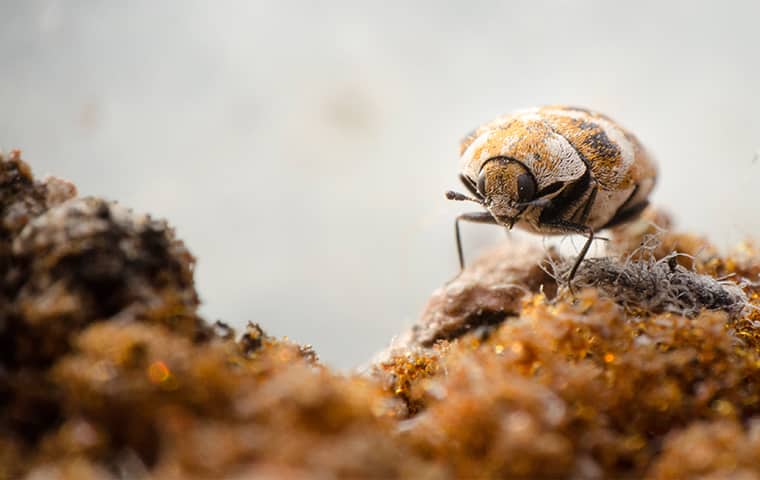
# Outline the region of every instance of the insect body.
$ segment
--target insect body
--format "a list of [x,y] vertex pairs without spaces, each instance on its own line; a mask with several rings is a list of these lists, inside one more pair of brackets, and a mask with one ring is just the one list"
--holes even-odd
[[456,220],[455,227],[460,266],[464,268],[459,222],[464,221],[502,225],[510,229],[514,226],[540,234],[582,234],[588,237],[570,273],[567,281],[571,281],[591,244],[595,231],[616,225],[636,217],[648,204],[647,198],[654,186],[657,173],[655,164],[635,136],[604,115],[581,108],[562,106],[546,106],[517,112],[499,118],[478,128],[462,140],[460,148],[461,160],[460,178],[472,197],[450,190],[446,195],[448,199],[473,201],[482,205],[487,211],[461,214]]

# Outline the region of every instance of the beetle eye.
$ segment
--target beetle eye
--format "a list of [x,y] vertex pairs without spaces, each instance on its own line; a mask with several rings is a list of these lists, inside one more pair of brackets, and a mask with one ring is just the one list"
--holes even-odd
[[478,177],[477,185],[477,189],[481,195],[486,195],[485,184],[486,180],[486,176],[484,171],[481,171]]
[[536,189],[536,184],[534,179],[532,175],[528,173],[524,173],[517,176],[518,190],[518,200],[522,203],[531,201],[535,197]]

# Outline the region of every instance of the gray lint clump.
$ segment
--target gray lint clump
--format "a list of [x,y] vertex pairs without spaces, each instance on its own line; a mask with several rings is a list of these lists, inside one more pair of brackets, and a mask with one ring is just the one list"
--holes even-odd
[[[609,257],[585,259],[572,282],[574,288],[595,287],[605,295],[626,307],[637,308],[655,313],[672,312],[688,316],[694,316],[702,310],[724,310],[733,317],[737,316],[748,303],[747,297],[737,284],[726,281],[720,281],[710,276],[699,274],[678,264],[675,253],[661,259],[634,260]],[[565,277],[570,268],[566,265],[555,265],[554,272],[560,274],[558,278]]]

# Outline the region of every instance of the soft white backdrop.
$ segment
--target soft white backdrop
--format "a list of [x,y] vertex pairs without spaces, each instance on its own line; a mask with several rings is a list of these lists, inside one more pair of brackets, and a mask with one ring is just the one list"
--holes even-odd
[[[248,320],[260,322],[270,333],[313,344],[325,362],[347,368],[363,361],[416,317],[430,292],[457,272],[452,219],[467,206],[445,201],[442,192],[457,185],[457,139],[480,122],[512,109],[547,103],[573,103],[604,111],[634,131],[660,159],[661,177],[654,199],[674,212],[683,227],[706,233],[722,247],[760,231],[758,211],[760,124],[760,4],[756,2],[566,1],[287,2],[95,1],[24,0],[0,2],[0,149],[21,148],[37,174],[52,173],[75,181],[83,194],[101,195],[169,219],[199,259],[196,277],[206,316],[241,326]],[[485,244],[503,239],[503,234],[489,227],[467,226],[469,256]]]

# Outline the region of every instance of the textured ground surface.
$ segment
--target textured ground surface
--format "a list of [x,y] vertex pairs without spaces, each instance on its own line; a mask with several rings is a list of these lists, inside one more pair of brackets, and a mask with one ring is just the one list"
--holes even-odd
[[[418,321],[359,374],[342,376],[321,365],[313,349],[267,336],[265,329],[278,318],[259,318],[242,333],[200,318],[193,278],[194,258],[166,223],[96,198],[78,198],[74,186],[59,179],[36,180],[16,151],[0,158],[0,478],[62,479],[361,478],[760,478],[760,314],[757,309],[760,250],[746,242],[723,256],[701,237],[673,232],[665,214],[653,212],[611,235],[609,250],[615,259],[583,267],[575,297],[552,279],[553,265],[561,272],[566,260],[551,251],[522,244],[503,244],[476,260],[463,274],[434,292]],[[664,283],[643,288],[642,278]]]

